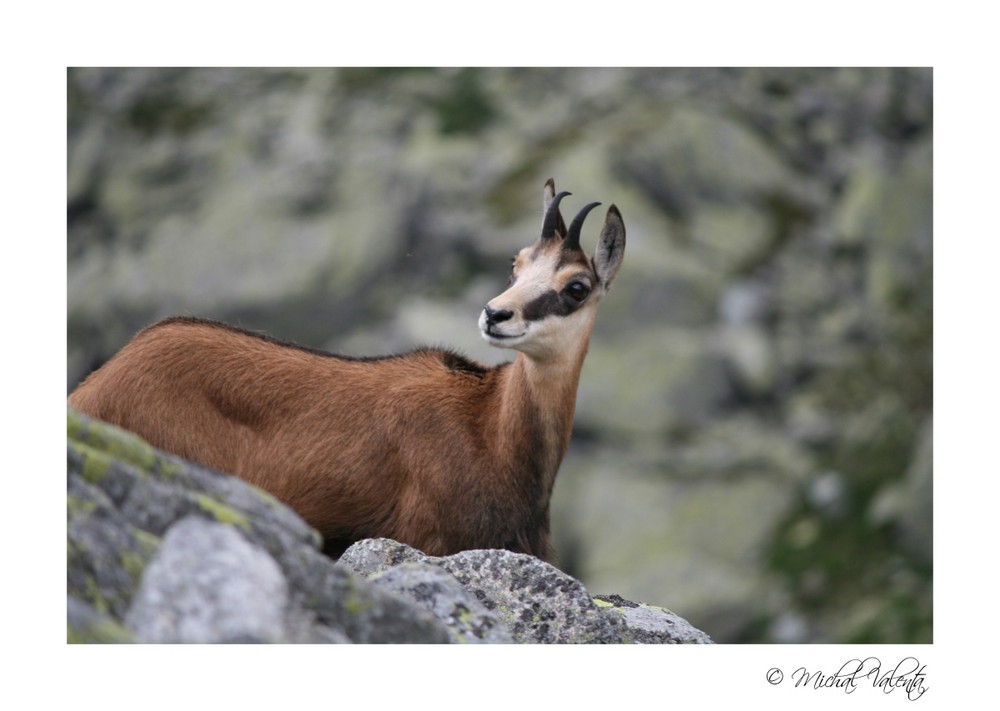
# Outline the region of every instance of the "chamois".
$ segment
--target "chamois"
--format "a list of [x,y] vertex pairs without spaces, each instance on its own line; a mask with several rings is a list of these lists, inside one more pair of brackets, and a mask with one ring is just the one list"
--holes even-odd
[[594,257],[588,257],[578,243],[584,218],[599,202],[583,207],[567,229],[558,205],[569,192],[556,193],[552,179],[544,185],[542,236],[516,254],[508,288],[487,304],[478,321],[482,337],[493,346],[518,350],[514,361],[488,368],[448,350],[428,349],[377,358],[351,358],[307,348],[217,322],[187,317],[167,318],[144,329],[69,396],[70,407],[138,434],[154,446],[216,470],[233,474],[267,491],[291,507],[324,536],[325,550],[334,555],[361,538],[386,536],[435,556],[476,548],[503,548],[551,561],[549,504],[555,477],[570,440],[578,384],[598,304],[620,269],[626,229],[616,206],[609,207]]

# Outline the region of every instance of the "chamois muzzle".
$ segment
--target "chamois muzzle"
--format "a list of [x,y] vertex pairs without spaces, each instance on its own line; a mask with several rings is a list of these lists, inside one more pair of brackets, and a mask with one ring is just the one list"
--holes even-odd
[[485,308],[486,323],[489,328],[499,323],[510,320],[514,315],[512,311],[508,310],[494,310],[488,304]]

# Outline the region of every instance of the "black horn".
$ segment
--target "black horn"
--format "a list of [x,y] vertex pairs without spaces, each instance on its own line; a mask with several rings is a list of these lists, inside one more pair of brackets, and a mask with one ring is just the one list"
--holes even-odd
[[600,205],[600,202],[593,202],[582,208],[573,220],[569,227],[566,237],[563,244],[563,249],[580,249],[580,234],[583,223],[588,213],[594,208]]
[[557,226],[560,221],[559,203],[563,197],[572,194],[568,192],[564,191],[556,195],[553,199],[545,215],[541,237],[543,241],[546,241],[555,238]]

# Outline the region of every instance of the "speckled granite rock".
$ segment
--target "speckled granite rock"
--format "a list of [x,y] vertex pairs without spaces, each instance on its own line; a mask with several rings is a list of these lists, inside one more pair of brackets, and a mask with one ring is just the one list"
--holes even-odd
[[605,609],[610,609],[621,615],[629,630],[632,641],[636,643],[653,644],[663,643],[672,644],[684,643],[699,644],[712,644],[709,636],[669,610],[659,607],[628,601],[616,595],[598,595],[593,598],[595,604]]
[[446,625],[451,641],[457,643],[510,643],[514,641],[513,635],[501,619],[453,576],[440,567],[432,564],[417,562],[406,562],[373,575],[368,579],[375,585],[404,595],[429,610]]
[[412,565],[436,566],[449,573],[491,613],[509,629],[515,641],[531,643],[711,643],[711,638],[668,610],[630,602],[616,596],[592,598],[580,582],[537,558],[504,550],[475,550],[444,557],[427,556],[406,545],[386,539],[368,539],[357,543],[347,549],[339,561],[356,572],[378,578]]

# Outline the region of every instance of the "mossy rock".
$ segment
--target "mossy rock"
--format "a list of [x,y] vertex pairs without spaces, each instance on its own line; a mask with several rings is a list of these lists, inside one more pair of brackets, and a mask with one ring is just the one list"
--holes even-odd
[[140,474],[169,479],[177,475],[181,469],[181,465],[160,455],[157,450],[140,438],[116,427],[89,418],[70,408],[68,412],[67,432],[71,447],[75,448],[84,457],[84,477],[92,482],[103,477],[112,461],[119,461],[132,465]]
[[208,470],[157,450],[135,435],[69,409],[68,415],[67,578],[69,594],[101,614],[120,620],[127,611],[148,564],[159,550],[161,538],[174,523],[191,514],[233,527],[242,534],[260,541],[271,552],[294,550],[298,545],[318,550],[322,542],[318,533],[272,496],[232,476]]
[[68,600],[67,631],[67,642],[71,644],[108,644],[129,643],[133,641],[133,636],[124,626],[109,616],[98,611],[88,604],[70,596]]

